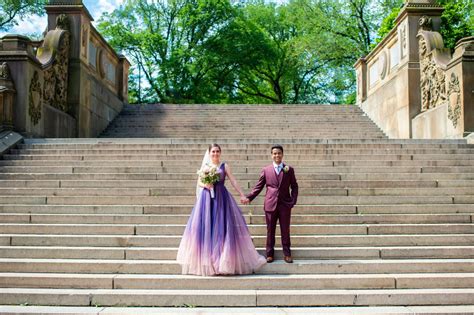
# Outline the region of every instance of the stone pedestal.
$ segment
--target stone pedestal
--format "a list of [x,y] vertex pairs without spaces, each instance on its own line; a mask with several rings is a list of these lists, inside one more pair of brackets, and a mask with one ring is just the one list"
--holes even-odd
[[[81,0],[50,0],[46,8],[48,16],[48,28],[46,36],[40,43],[40,47],[35,51],[33,44],[26,36],[10,35],[1,38],[0,62],[6,62],[11,70],[11,76],[15,85],[12,90],[16,92],[13,104],[13,129],[27,136],[36,137],[97,137],[121,110],[128,97],[128,70],[130,66],[126,58],[117,54],[95,29],[91,24],[92,18]],[[5,96],[2,100],[11,100],[11,96]]]

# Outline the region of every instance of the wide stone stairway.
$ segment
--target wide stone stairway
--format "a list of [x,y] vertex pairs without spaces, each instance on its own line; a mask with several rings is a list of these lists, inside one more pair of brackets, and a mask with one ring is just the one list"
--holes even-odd
[[[0,163],[0,304],[99,306],[317,306],[474,305],[474,147],[463,140],[389,140],[356,106],[278,106],[147,105],[137,107],[128,106],[99,139],[28,139],[4,156]],[[214,277],[183,276],[175,260],[178,245],[195,198],[196,171],[208,144],[215,141],[223,147],[222,159],[230,164],[239,183],[247,192],[255,184],[261,168],[270,162],[270,145],[277,142],[285,147],[285,161],[295,167],[300,189],[298,203],[292,214],[293,264],[284,264],[277,237],[277,261],[267,265],[254,275]],[[242,207],[256,246],[262,253],[265,240],[263,193],[251,205]]]

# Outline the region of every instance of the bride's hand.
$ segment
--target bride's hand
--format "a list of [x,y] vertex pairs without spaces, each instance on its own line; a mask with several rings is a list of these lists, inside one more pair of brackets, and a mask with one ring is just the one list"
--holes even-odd
[[204,187],[209,190],[213,189],[213,184],[205,184]]

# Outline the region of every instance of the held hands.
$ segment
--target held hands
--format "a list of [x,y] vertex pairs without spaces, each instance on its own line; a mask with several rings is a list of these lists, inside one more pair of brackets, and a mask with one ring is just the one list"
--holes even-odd
[[243,195],[242,194],[240,200],[242,204],[246,205],[250,204],[250,200],[246,197]]

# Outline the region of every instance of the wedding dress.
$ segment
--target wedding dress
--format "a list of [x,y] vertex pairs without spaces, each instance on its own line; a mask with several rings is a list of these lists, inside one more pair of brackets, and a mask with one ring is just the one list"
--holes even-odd
[[214,198],[212,198],[209,189],[198,190],[197,198],[186,227],[178,250],[177,261],[182,267],[182,273],[208,276],[215,275],[250,274],[266,264],[266,259],[257,252],[253,243],[246,223],[239,206],[224,184],[226,176],[224,162],[219,166],[220,180],[214,186]]

